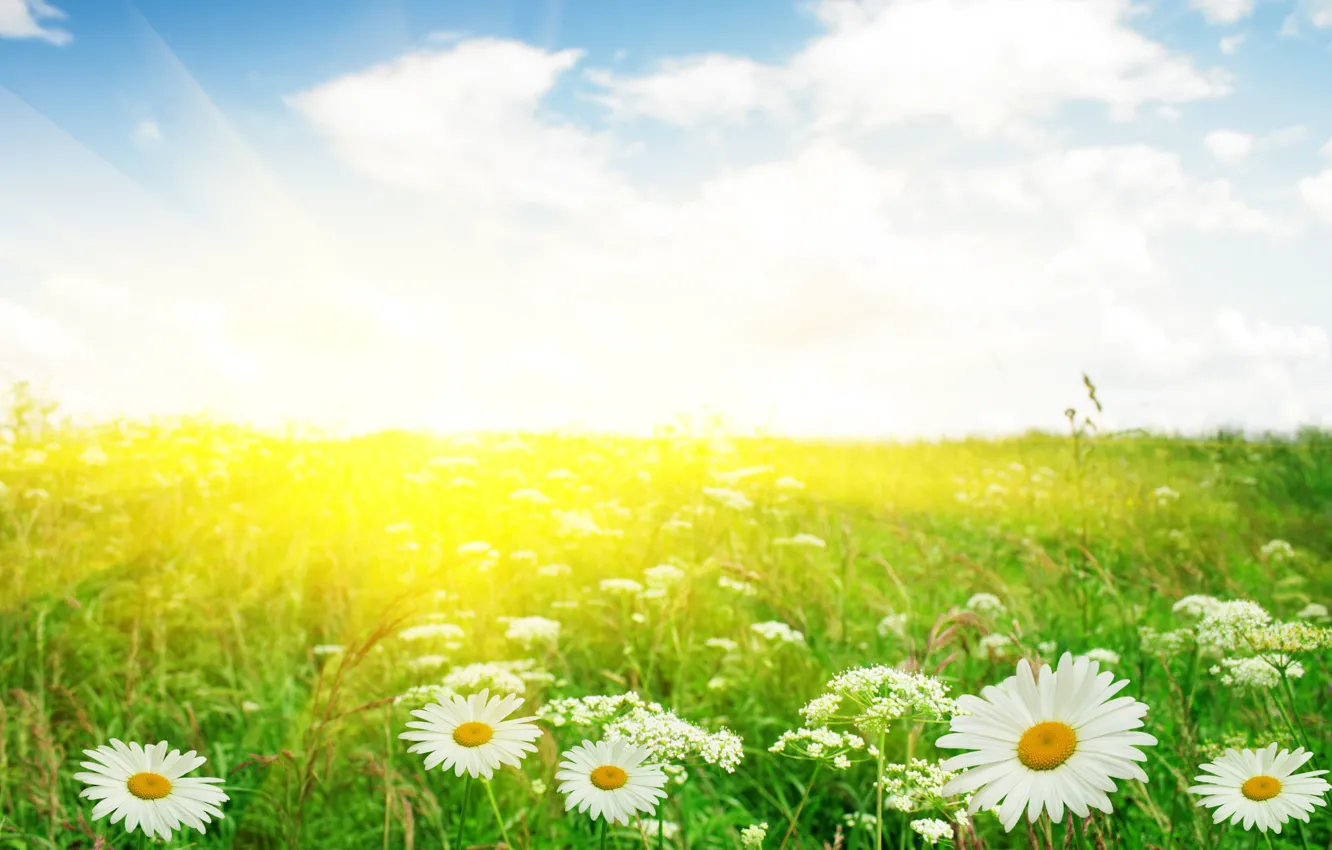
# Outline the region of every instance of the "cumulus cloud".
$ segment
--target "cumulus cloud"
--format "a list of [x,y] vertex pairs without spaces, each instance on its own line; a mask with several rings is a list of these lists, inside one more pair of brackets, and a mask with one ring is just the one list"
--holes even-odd
[[37,39],[56,45],[63,45],[72,41],[72,36],[66,29],[42,23],[48,21],[63,21],[67,16],[63,11],[41,0],[0,0],[0,38],[29,39]]
[[612,155],[613,141],[564,121],[538,115],[537,106],[561,76],[575,66],[583,54],[577,50],[550,52],[515,41],[477,39],[464,41],[450,49],[412,53],[394,61],[333,80],[288,98],[288,104],[302,114],[317,131],[331,139],[341,156],[357,168],[386,181],[415,188],[454,193],[481,204],[527,202],[562,208],[592,204],[620,194],[618,182],[603,167]]
[[1204,139],[1204,143],[1210,154],[1219,162],[1225,165],[1235,165],[1243,161],[1253,150],[1255,141],[1252,134],[1231,130],[1216,130],[1207,134]]
[[1190,7],[1200,12],[1209,23],[1218,24],[1232,24],[1252,14],[1254,7],[1254,0],[1189,0]]
[[592,78],[607,89],[606,100],[621,114],[644,115],[688,126],[712,115],[788,110],[793,99],[805,103],[821,128],[879,126],[919,119],[942,118],[979,134],[1019,130],[1068,102],[1085,101],[1105,104],[1117,118],[1126,119],[1146,103],[1170,104],[1224,96],[1230,89],[1229,77],[1221,70],[1201,71],[1187,58],[1139,34],[1127,24],[1133,10],[1127,0],[1014,0],[1000,4],[978,0],[822,0],[814,10],[826,31],[780,67],[763,66],[743,59],[712,56],[665,64],[650,74],[630,78],[601,71]]

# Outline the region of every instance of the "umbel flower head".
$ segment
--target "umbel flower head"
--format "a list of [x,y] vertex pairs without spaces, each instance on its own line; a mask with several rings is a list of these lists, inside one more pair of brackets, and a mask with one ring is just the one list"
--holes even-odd
[[170,838],[175,830],[188,826],[204,834],[206,822],[224,816],[219,806],[230,798],[217,786],[224,780],[217,778],[184,776],[206,762],[192,750],[183,754],[178,750],[167,751],[168,744],[164,741],[146,747],[134,742],[127,744],[112,738],[110,745],[83,752],[94,761],[81,763],[89,772],[76,773],[73,778],[89,785],[79,796],[98,800],[91,817],[95,821],[110,813],[113,825],[123,820],[128,833],[138,827],[149,837]]
[[399,734],[400,739],[416,742],[408,750],[413,753],[426,753],[425,769],[429,770],[440,764],[460,777],[465,773],[474,778],[490,779],[502,764],[518,766],[526,755],[537,750],[534,741],[542,734],[530,717],[505,719],[524,702],[518,696],[490,697],[488,688],[477,693],[465,698],[456,695],[411,712],[420,722],[408,722],[409,731]]
[[659,764],[644,764],[650,754],[649,748],[634,745],[622,740],[594,742],[587,741],[565,752],[555,779],[560,782],[558,791],[566,796],[566,812],[576,807],[581,814],[590,810],[593,820],[603,818],[610,823],[626,825],[636,813],[653,814],[659,800],[667,796],[663,788],[668,778]]
[[1194,778],[1201,784],[1188,788],[1189,792],[1203,797],[1197,805],[1216,809],[1212,818],[1216,824],[1229,819],[1232,824],[1242,823],[1245,831],[1257,824],[1260,831],[1280,833],[1285,822],[1292,816],[1307,822],[1315,806],[1326,805],[1324,797],[1330,784],[1321,777],[1328,771],[1320,770],[1296,774],[1296,770],[1311,758],[1312,754],[1298,747],[1295,751],[1280,750],[1274,742],[1263,749],[1228,750],[1214,761],[1199,768],[1207,773]]
[[1129,697],[1111,698],[1129,682],[1115,682],[1113,672],[1099,673],[1097,662],[1063,653],[1056,671],[1042,664],[1038,680],[1025,658],[1018,663],[1016,676],[982,690],[982,696],[963,695],[956,703],[967,715],[952,718],[951,731],[936,743],[943,748],[972,750],[940,763],[943,770],[967,770],[943,787],[944,795],[975,793],[969,808],[971,812],[1001,804],[998,817],[1010,832],[1026,808],[1029,821],[1035,822],[1045,809],[1056,823],[1063,820],[1065,807],[1083,819],[1092,807],[1108,813],[1113,810],[1106,793],[1115,791],[1114,779],[1148,779],[1137,763],[1146,757],[1137,747],[1158,743],[1152,735],[1136,731],[1149,707]]

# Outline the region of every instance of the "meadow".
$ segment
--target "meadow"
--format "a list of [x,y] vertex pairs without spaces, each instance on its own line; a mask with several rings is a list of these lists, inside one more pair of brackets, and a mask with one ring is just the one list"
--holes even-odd
[[[1100,433],[1074,414],[1069,433],[927,443],[800,442],[694,424],[641,439],[580,433],[328,436],[314,431],[264,433],[207,421],[64,423],[51,409],[17,408],[0,440],[0,848],[136,848],[149,841],[93,814],[76,774],[84,752],[116,739],[197,751],[230,798],[204,834],[184,828],[164,846],[214,848],[666,847],[686,848],[1061,847],[1332,847],[1332,819],[1323,807],[1277,834],[1214,821],[1189,789],[1201,765],[1231,747],[1304,746],[1315,754],[1305,769],[1332,768],[1326,603],[1332,602],[1332,435],[1311,431],[1283,440]],[[938,794],[946,722],[916,703],[870,731],[809,706],[842,671],[878,665],[926,675],[956,698],[1012,677],[1019,657],[1055,663],[1064,652],[1089,657],[1129,683],[1121,693],[1147,703],[1145,781],[1117,779],[1110,814],[1022,822],[1010,833],[990,810],[960,817],[959,799]],[[534,753],[480,787],[425,763],[399,736],[426,702],[481,690],[520,695],[542,731]],[[617,734],[648,742],[669,777],[654,815],[602,832],[587,814],[566,811],[555,775],[563,750]],[[1210,610],[1230,600],[1249,600],[1305,637],[1272,664],[1271,645],[1219,651],[1199,634]]]

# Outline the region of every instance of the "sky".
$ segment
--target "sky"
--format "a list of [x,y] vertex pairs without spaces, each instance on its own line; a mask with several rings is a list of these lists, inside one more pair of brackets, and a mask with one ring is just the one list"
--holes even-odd
[[644,430],[688,416],[719,414],[735,427],[818,437],[938,437],[1060,429],[1066,407],[1086,408],[1082,373],[1098,384],[1102,427],[1202,433],[1222,426],[1276,432],[1332,422],[1332,0],[681,0],[659,4],[580,0],[0,0],[0,381],[35,380],[74,414],[95,417],[196,413],[266,425],[297,419],[340,428]]

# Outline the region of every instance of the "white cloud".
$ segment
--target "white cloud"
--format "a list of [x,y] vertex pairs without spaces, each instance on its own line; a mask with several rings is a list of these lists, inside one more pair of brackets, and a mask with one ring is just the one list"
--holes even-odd
[[1202,13],[1204,17],[1209,23],[1218,24],[1232,24],[1252,14],[1254,7],[1254,0],[1189,0],[1190,7]]
[[1327,333],[1321,328],[1313,326],[1273,326],[1261,321],[1251,323],[1237,311],[1227,310],[1217,317],[1216,328],[1220,341],[1228,351],[1250,358],[1317,362],[1326,361],[1332,348]]
[[[1230,90],[1229,77],[1220,69],[1201,73],[1188,59],[1137,33],[1126,24],[1133,9],[1127,0],[1010,0],[1001,4],[982,0],[822,0],[814,10],[827,29],[779,70],[736,58],[723,63],[718,56],[675,64],[639,78],[616,77],[604,72],[597,75],[618,110],[690,124],[713,115],[786,107],[779,86],[791,99],[809,103],[822,130],[838,126],[872,127],[916,119],[942,118],[975,132],[1015,131],[1070,101],[1105,103],[1117,119],[1127,119],[1145,103],[1170,104],[1223,96]],[[688,84],[709,79],[726,80],[713,89]]]
[[1332,167],[1314,176],[1301,180],[1298,185],[1299,192],[1304,201],[1316,216],[1328,224],[1332,224]]
[[1245,41],[1247,36],[1243,33],[1222,37],[1218,44],[1220,52],[1224,55],[1234,55],[1237,51],[1240,45]]
[[161,143],[163,138],[160,127],[155,119],[150,118],[142,120],[135,125],[131,133],[132,140],[141,147],[152,147]]
[[41,0],[0,0],[0,38],[31,39],[43,40],[56,45],[64,45],[73,40],[69,32],[59,27],[43,25],[43,21],[63,21],[67,16],[63,11]]
[[791,109],[791,93],[784,70],[761,64],[745,58],[714,54],[679,60],[665,60],[653,74],[637,77],[618,77],[606,70],[595,69],[588,72],[588,79],[606,90],[595,98],[620,118],[651,117],[682,126],[693,126],[703,122],[740,123],[757,113],[783,114]]
[[566,122],[538,116],[538,106],[562,74],[573,68],[583,54],[576,50],[550,52],[513,41],[476,38],[442,51],[412,53],[389,63],[335,79],[286,100],[320,132],[330,138],[339,154],[358,169],[390,182],[419,189],[448,192],[480,204],[533,203],[560,209],[593,205],[620,194],[620,188],[603,167],[612,154],[612,141]]
[[1302,8],[1312,25],[1318,28],[1332,28],[1332,0],[1301,0]]
[[1243,161],[1254,149],[1255,141],[1252,134],[1231,130],[1224,129],[1210,132],[1204,137],[1204,143],[1210,154],[1219,162],[1225,165],[1235,165]]

